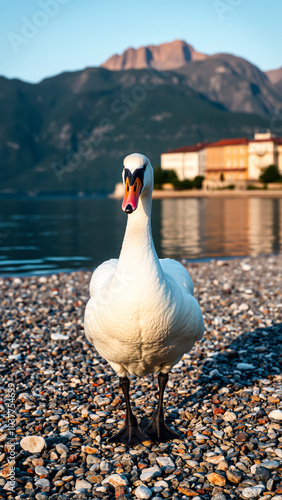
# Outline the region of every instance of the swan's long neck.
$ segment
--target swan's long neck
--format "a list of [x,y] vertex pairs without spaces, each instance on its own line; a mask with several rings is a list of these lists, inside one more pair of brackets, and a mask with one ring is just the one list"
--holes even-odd
[[135,212],[129,214],[124,238],[118,264],[117,270],[126,270],[126,272],[135,275],[142,275],[142,270],[147,273],[149,272],[156,276],[155,274],[162,275],[161,267],[155,249],[152,236],[151,223],[152,190],[149,190],[140,196],[138,207]]

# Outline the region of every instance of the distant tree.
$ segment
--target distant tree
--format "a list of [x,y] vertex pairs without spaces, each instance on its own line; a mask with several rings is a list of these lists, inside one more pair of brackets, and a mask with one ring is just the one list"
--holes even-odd
[[224,181],[224,175],[222,172],[220,175],[220,180],[223,181]]
[[260,177],[260,181],[266,183],[276,182],[281,180],[281,178],[277,165],[272,164],[272,165],[269,166],[263,169],[261,174]]
[[177,175],[175,171],[171,169],[172,170],[163,169],[159,166],[155,168],[154,173],[154,185],[155,189],[161,189],[162,184],[169,183],[175,184],[173,183],[178,181]]
[[204,178],[203,176],[196,176],[193,181],[193,187],[195,187],[197,189],[202,189],[202,185]]
[[190,179],[185,179],[182,181],[181,181],[177,179],[173,183],[173,187],[174,185],[175,189],[181,190],[188,189],[192,189],[193,187],[193,181],[189,180]]

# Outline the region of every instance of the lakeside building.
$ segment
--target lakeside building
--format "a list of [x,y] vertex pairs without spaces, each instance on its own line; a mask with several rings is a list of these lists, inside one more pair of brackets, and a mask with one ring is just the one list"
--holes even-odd
[[179,180],[189,179],[193,179],[198,175],[204,176],[206,167],[206,149],[207,143],[198,143],[191,146],[187,146],[172,150],[169,150],[165,153],[161,154],[161,169],[170,169],[174,170],[177,174]]
[[280,173],[282,174],[282,138],[273,136],[269,133],[257,133],[252,140],[249,141],[248,155],[249,157],[249,179],[258,179],[260,175],[263,168],[268,166],[272,164],[277,165]]
[[235,139],[224,139],[208,145],[206,149],[206,171],[205,176],[206,180],[220,180],[225,181],[244,180],[248,180],[248,140],[245,138],[237,138]]
[[258,181],[263,168],[267,167],[272,164],[277,165],[280,172],[282,175],[282,138],[275,137],[269,131],[264,133],[255,133],[253,139],[241,138],[223,139],[213,143],[201,143],[172,150],[169,150],[165,153],[161,154],[161,169],[174,169],[180,180],[189,179],[194,179],[197,175],[201,175],[205,177],[205,183],[210,182],[211,187],[216,183],[225,181],[229,183],[239,182],[243,187],[247,181]]

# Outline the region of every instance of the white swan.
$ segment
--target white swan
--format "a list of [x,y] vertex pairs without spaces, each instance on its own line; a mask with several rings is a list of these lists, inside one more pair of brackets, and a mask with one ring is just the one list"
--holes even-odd
[[[90,299],[87,305],[85,315],[85,331],[87,338],[95,347],[100,355],[107,360],[120,378],[120,386],[124,393],[126,404],[126,414],[125,425],[122,429],[108,441],[131,444],[148,439],[163,441],[180,437],[165,424],[163,413],[163,394],[168,378],[168,372],[195,343],[203,337],[204,325],[201,309],[193,295],[193,285],[190,275],[180,263],[171,259],[158,259],[154,246],[151,230],[151,212],[153,181],[153,169],[148,158],[141,154],[133,153],[124,159],[123,180],[125,192],[122,208],[128,215],[126,230],[119,259],[112,259],[103,263],[94,271],[90,284]],[[143,433],[139,427],[136,418],[132,413],[129,400],[129,383],[128,374],[142,376],[159,371],[159,401],[149,425]]]

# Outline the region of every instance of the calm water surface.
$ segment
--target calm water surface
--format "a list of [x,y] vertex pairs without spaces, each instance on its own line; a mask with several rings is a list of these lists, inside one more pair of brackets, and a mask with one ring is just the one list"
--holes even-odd
[[[39,274],[46,272],[75,270],[95,267],[105,260],[119,255],[127,218],[121,209],[121,201],[110,199],[74,199],[48,199],[0,200],[0,275],[6,275],[30,273]],[[155,245],[159,257],[170,257],[180,259],[203,259],[210,258],[255,255],[282,251],[282,198],[254,198],[244,199],[222,198],[220,199],[169,199],[153,201],[152,226]]]

